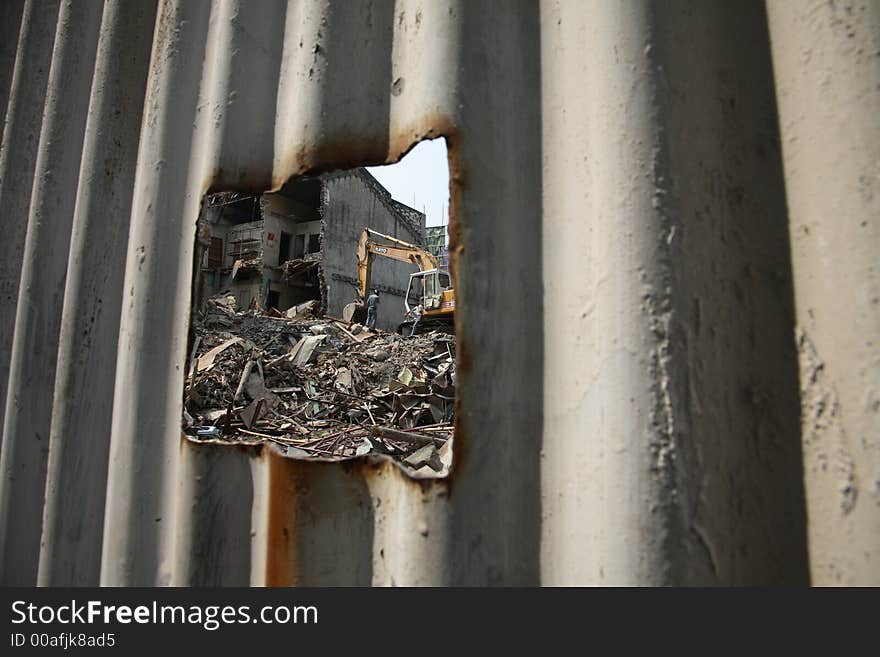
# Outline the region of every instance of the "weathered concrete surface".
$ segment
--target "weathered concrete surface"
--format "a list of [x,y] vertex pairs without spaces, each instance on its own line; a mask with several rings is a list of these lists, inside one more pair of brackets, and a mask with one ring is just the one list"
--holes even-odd
[[25,237],[28,225],[27,219],[42,123],[44,106],[54,43],[59,4],[58,0],[43,2],[30,0],[23,9],[18,47],[10,89],[8,109],[4,107],[5,121],[0,149],[0,209],[4,233],[0,245],[0,382],[0,427],[5,413],[10,363]]
[[540,450],[543,400],[540,393],[543,359],[542,243],[541,184],[540,30],[538,7],[524,2],[514,9],[505,4],[463,2],[453,13],[461,25],[457,106],[452,120],[459,130],[451,141],[451,253],[456,290],[456,312],[458,393],[450,531],[452,583],[459,585],[537,585],[540,581],[539,563],[541,508]]
[[172,584],[176,586],[234,586],[263,585],[262,569],[257,562],[265,551],[265,530],[261,524],[259,510],[265,509],[266,459],[263,450],[268,451],[268,446],[230,446],[226,449],[211,444],[203,445],[182,441],[180,445],[180,485],[176,497],[178,520],[174,549]]
[[[796,363],[791,333],[792,309],[785,213],[766,29],[759,3],[698,2],[650,3],[543,4],[544,246],[545,326],[542,579],[546,582],[620,585],[806,583],[804,502],[800,479]],[[584,41],[591,43],[579,59],[570,53]]]
[[387,586],[443,585],[448,582],[447,486],[441,484],[426,486],[409,478],[393,462],[374,460],[368,463],[296,463],[282,456],[273,445],[223,446],[186,441],[181,444],[181,485],[178,498],[178,523],[173,584],[185,586],[282,585],[330,586],[370,585]]
[[[69,586],[96,583],[99,573],[118,332],[123,298],[122,277],[113,274],[124,270],[135,168],[151,42],[155,24],[156,1],[110,0],[106,4],[101,27],[72,231],[62,315],[49,440],[49,458],[38,583],[42,585]],[[128,48],[129,56],[120,57],[118,52]]]
[[[21,21],[22,14],[25,4],[25,0],[8,0],[0,4],[0,123],[5,116],[9,103],[10,91],[14,74]],[[2,148],[2,141],[0,141],[0,148]]]
[[817,584],[880,584],[880,117],[880,4],[866,1],[827,3],[813,0],[794,3],[772,0],[767,7],[773,53],[790,219],[796,301],[805,469],[809,515],[809,550],[813,581]]
[[101,584],[159,585],[171,583],[179,461],[181,388],[186,354],[186,325],[189,313],[195,230],[200,198],[204,191],[199,169],[190,164],[206,146],[203,124],[192,125],[204,91],[200,89],[210,8],[207,4],[165,2],[160,6],[148,77],[144,116],[144,132],[138,154],[126,264],[116,374],[101,569]]
[[445,586],[451,583],[451,554],[449,516],[448,485],[443,481],[416,482],[406,476],[395,463],[369,464],[359,470],[368,485],[373,513],[372,586]]
[[[45,118],[40,134],[24,249],[10,365],[3,430],[3,445],[0,457],[0,582],[24,585],[35,580],[38,564],[42,513],[36,510],[43,504],[57,351],[70,237],[96,50],[103,5],[66,1],[61,5],[45,103]],[[30,506],[33,516],[19,511]]]

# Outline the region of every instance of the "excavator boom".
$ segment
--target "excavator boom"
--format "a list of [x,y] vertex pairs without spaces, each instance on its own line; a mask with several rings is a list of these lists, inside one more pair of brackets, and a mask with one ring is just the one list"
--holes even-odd
[[[417,246],[368,228],[364,228],[359,241],[358,250],[358,293],[361,300],[366,298],[371,279],[373,255],[377,254],[397,261],[408,262],[417,265],[421,271],[439,268],[439,263],[433,255]],[[381,244],[372,239],[371,236],[379,237],[388,243]]]

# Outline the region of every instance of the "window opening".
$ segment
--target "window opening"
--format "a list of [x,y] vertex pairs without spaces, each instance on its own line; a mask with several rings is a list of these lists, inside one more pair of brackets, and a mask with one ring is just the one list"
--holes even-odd
[[218,268],[222,266],[223,258],[223,239],[219,237],[211,237],[210,249],[208,255],[208,268]]
[[279,255],[277,264],[280,266],[285,262],[291,259],[291,234],[282,231],[279,246]]
[[318,253],[320,249],[320,238],[319,234],[310,234],[308,240],[308,254]]
[[293,258],[296,259],[302,258],[305,254],[305,234],[300,234],[295,236],[295,245],[294,249]]

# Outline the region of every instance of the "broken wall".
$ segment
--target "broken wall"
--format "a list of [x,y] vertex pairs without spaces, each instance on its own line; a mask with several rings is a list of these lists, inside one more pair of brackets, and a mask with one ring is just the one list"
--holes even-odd
[[264,217],[268,214],[287,219],[291,219],[297,223],[319,220],[319,208],[310,206],[295,199],[291,199],[280,193],[268,193],[262,195],[260,201],[261,210]]
[[[317,272],[299,275],[292,280],[285,280],[281,265],[286,261],[301,258],[307,253],[313,242],[319,247],[321,230],[320,211],[319,206],[312,207],[283,195],[270,193],[262,195],[260,202],[263,216],[265,221],[264,274],[268,282],[268,289],[277,294],[279,310],[284,311],[306,300],[313,299],[321,300],[321,291]],[[286,245],[284,238],[284,233],[288,236]],[[280,252],[283,245],[285,252]]]
[[[282,239],[282,233],[295,235],[299,226],[293,217],[280,215],[270,212],[262,214],[264,218],[263,235],[263,261],[262,276],[265,283],[266,294],[271,291],[277,294],[277,309],[282,311],[286,310],[297,303],[297,293],[286,284],[283,279],[283,272],[279,265],[280,248]],[[317,299],[320,290],[315,286],[314,293]],[[269,303],[267,298],[264,303]]]
[[[232,269],[236,260],[241,255],[252,257],[253,250],[258,254],[265,249],[265,236],[262,220],[240,223],[235,223],[225,213],[221,213],[222,208],[206,208],[207,213],[220,213],[218,219],[207,216],[205,221],[208,237],[221,238],[223,245],[223,255],[220,268],[208,266],[209,249],[207,243],[201,262],[201,274],[202,303],[207,298],[218,293],[228,291],[236,298],[236,303],[239,308],[247,308],[253,298],[260,299],[263,288],[262,274],[251,266],[236,271],[236,277],[232,278]],[[254,239],[257,244],[248,246],[232,243],[245,237]],[[248,248],[248,253],[242,253],[244,248]]]
[[[301,234],[304,238],[303,243],[307,253],[309,246],[309,237],[314,236],[320,237],[321,229],[319,207],[311,208],[292,199],[287,198],[279,194],[263,194],[260,201],[263,217],[265,221],[264,262],[272,266],[278,266],[280,262],[281,234],[286,233],[294,237]],[[294,249],[295,243],[292,238],[289,250],[284,259],[295,259]]]
[[[302,222],[297,219],[307,215],[302,205],[276,194],[264,194],[259,199],[261,220],[235,223],[225,214],[216,215],[221,212],[222,207],[206,207],[203,218],[208,236],[222,239],[223,255],[221,268],[209,267],[207,244],[201,262],[204,293],[202,298],[226,291],[234,294],[238,308],[247,308],[255,297],[264,306],[269,291],[275,292],[278,298],[276,302],[280,310],[285,310],[295,304],[301,293],[294,292],[285,282],[279,265],[282,234],[286,233],[292,236],[310,231],[316,234],[320,229],[320,221]],[[251,262],[236,271],[236,276],[232,278],[232,269],[239,256],[244,256],[244,260],[260,259],[262,266],[258,266]],[[240,243],[243,238],[253,239],[253,246]],[[316,296],[320,295],[317,285],[312,292]]]
[[[327,298],[326,312],[333,317],[342,317],[342,309],[357,298],[357,247],[363,228],[367,227],[413,244],[423,244],[424,214],[419,225],[406,219],[394,206],[390,195],[364,168],[323,176],[325,188],[323,210],[324,229],[322,242],[323,260],[322,264]],[[377,327],[394,331],[404,319],[404,298],[410,274],[419,271],[417,266],[375,256],[373,261],[371,286],[380,289],[380,304]]]
[[263,222],[263,264],[269,266],[278,266],[280,241],[282,231],[290,232],[295,224],[292,220],[286,219],[273,214],[264,215]]

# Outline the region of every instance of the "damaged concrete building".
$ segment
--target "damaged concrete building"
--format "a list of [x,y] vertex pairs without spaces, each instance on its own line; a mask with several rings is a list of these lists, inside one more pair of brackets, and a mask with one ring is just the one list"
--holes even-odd
[[[408,242],[421,245],[425,239],[425,215],[392,198],[389,192],[363,167],[349,170],[291,180],[275,192],[258,195],[223,193],[206,196],[199,219],[199,270],[195,293],[200,307],[209,296],[222,292],[233,294],[239,307],[274,308],[282,312],[312,302],[320,313],[340,318],[344,306],[357,298],[357,244],[363,227],[369,227]],[[378,258],[374,266],[372,281],[384,297],[377,322],[380,328],[393,329],[400,323],[403,313],[403,299],[410,274],[418,270],[414,265]]]

